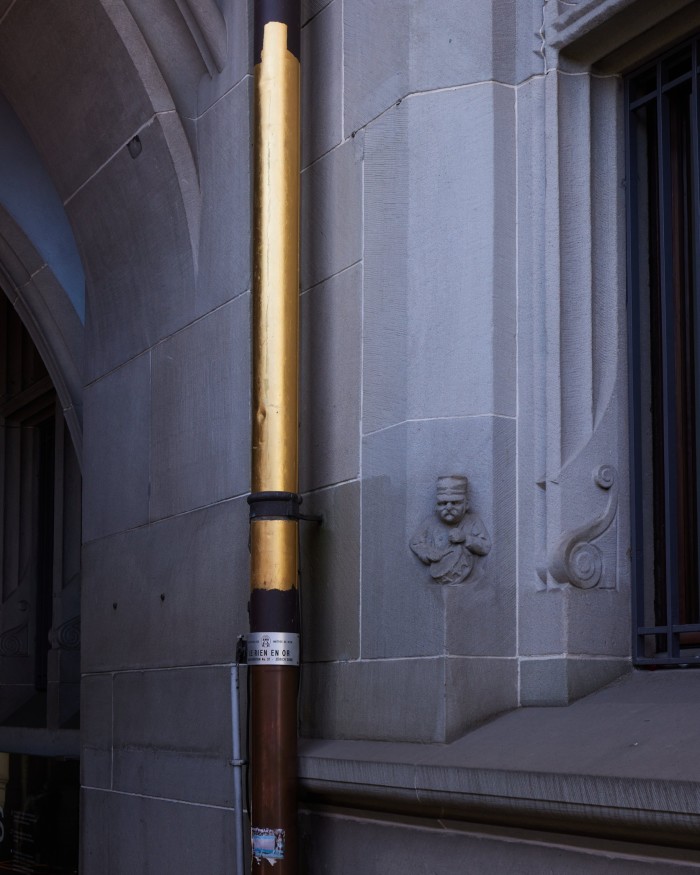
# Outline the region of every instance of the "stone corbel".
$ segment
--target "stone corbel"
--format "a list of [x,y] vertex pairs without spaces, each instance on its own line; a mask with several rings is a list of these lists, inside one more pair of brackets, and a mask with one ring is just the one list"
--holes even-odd
[[614,467],[609,465],[602,465],[593,474],[594,483],[608,493],[608,502],[605,511],[589,523],[563,534],[550,557],[548,570],[553,579],[560,583],[569,583],[577,588],[588,589],[598,586],[603,575],[603,559],[601,551],[593,542],[606,532],[616,515],[618,504],[618,474]]

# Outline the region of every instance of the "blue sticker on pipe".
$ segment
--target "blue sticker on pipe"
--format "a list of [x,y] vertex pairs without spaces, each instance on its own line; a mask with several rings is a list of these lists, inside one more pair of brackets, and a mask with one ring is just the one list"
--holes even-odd
[[252,844],[252,850],[255,860],[259,863],[266,859],[273,867],[277,862],[284,859],[285,843],[285,829],[259,828],[251,828]]

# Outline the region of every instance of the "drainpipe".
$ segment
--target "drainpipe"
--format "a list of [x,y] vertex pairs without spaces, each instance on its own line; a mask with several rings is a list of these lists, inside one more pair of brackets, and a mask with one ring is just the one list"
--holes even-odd
[[296,875],[298,863],[297,818],[297,708],[299,675],[298,528],[300,498],[298,491],[299,207],[300,141],[300,0],[254,0],[254,208],[252,493],[249,497],[251,564],[250,631],[247,648],[251,685],[251,804],[252,858],[264,868],[275,866],[275,875]]

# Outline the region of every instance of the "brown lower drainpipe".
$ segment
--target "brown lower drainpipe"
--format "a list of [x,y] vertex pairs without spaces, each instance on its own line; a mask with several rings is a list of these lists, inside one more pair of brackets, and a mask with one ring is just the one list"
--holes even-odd
[[297,707],[299,672],[298,559],[298,382],[299,308],[300,42],[300,0],[254,0],[255,67],[254,120],[254,230],[252,451],[250,623],[248,661],[251,678],[251,816],[253,868],[274,868],[275,875],[296,875],[298,868],[297,811]]

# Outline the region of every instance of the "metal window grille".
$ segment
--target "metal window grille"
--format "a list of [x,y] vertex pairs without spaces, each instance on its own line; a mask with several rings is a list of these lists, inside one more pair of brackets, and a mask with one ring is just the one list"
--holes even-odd
[[631,406],[631,458],[634,655],[637,664],[700,664],[700,479],[700,380],[699,219],[698,87],[700,39],[696,37],[664,54],[626,78],[626,107],[629,363]]

